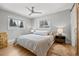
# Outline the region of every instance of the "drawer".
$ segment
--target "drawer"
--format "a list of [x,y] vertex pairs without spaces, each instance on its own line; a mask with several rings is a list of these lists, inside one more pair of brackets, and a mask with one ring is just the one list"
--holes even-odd
[[3,48],[3,46],[0,46],[0,48]]
[[4,45],[2,44],[4,43],[0,43],[0,46]]
[[55,39],[55,42],[61,43],[65,43],[65,39]]

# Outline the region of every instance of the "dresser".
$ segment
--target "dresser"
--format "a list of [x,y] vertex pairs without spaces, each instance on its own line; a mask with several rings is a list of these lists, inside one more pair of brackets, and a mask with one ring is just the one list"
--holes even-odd
[[0,48],[4,48],[8,46],[8,41],[7,32],[0,32]]

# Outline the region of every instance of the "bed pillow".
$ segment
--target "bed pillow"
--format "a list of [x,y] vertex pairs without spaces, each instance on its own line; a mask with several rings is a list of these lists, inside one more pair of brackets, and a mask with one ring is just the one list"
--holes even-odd
[[55,32],[49,32],[48,35],[55,35]]
[[49,31],[44,31],[36,30],[34,33],[34,34],[39,35],[48,35]]

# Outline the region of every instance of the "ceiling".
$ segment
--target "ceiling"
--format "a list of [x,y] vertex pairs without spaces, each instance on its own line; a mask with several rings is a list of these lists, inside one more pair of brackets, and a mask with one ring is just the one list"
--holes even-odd
[[[73,3],[0,3],[0,8],[5,9],[9,11],[15,12],[24,16],[26,16],[30,18],[38,17],[41,16],[54,13],[68,9],[71,9],[73,5]],[[43,13],[41,14],[37,14],[27,15],[30,13],[28,9],[26,9],[26,7],[31,8],[33,6],[34,6],[36,11],[41,11]]]

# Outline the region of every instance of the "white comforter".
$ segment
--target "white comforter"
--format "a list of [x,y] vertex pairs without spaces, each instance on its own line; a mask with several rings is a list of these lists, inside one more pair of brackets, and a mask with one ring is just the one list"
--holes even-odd
[[42,36],[33,34],[29,34],[27,35],[23,35],[17,38],[16,43],[20,45],[29,50],[35,54],[39,56],[43,56],[47,55],[48,49],[50,48],[54,41],[54,39],[52,35],[50,36]]

